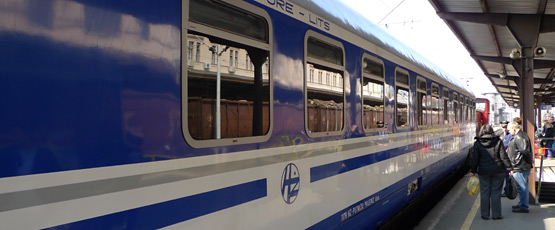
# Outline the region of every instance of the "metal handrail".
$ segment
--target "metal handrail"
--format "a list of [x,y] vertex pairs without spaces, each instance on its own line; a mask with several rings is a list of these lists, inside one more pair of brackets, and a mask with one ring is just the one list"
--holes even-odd
[[[535,203],[538,204],[539,202],[539,198],[541,189],[543,168],[544,154],[537,153],[539,154],[535,154],[535,156],[540,156],[540,166],[539,173],[538,188],[536,192],[536,194]],[[543,140],[555,140],[555,138],[553,137],[545,137],[541,138],[541,137],[536,139],[538,143]],[[547,150],[554,150],[555,148],[547,148],[543,147],[545,148],[538,148],[538,150],[543,149],[544,151]]]
[[540,169],[539,174],[538,189],[536,193],[536,197],[535,202],[537,204],[539,203],[539,199],[541,188],[542,177],[543,167],[543,162],[544,158],[543,154],[534,154],[537,156],[539,155],[540,157]]

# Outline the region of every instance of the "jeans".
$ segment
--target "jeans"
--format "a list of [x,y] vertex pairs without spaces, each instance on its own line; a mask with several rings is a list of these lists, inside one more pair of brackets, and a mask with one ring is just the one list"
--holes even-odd
[[530,170],[525,170],[527,171],[515,172],[514,172],[513,176],[515,180],[519,194],[519,198],[520,200],[518,204],[521,209],[525,210],[529,210],[529,197],[528,182],[528,178],[530,174]]
[[480,200],[481,216],[484,217],[489,218],[490,214],[490,204],[491,206],[491,213],[493,218],[497,218],[502,216],[501,211],[501,193],[504,181],[505,173],[498,173],[500,174],[487,175],[483,175],[477,174],[480,182]]

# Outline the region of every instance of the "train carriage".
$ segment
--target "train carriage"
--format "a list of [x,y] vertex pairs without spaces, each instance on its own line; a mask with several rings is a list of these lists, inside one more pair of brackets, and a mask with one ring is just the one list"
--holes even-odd
[[349,8],[335,1],[276,0],[70,1],[57,0],[41,1],[2,0],[0,15],[0,107],[0,221],[5,229],[82,228],[109,229],[326,229],[365,229],[378,227],[424,194],[439,181],[461,166],[474,136],[474,95],[459,82]]

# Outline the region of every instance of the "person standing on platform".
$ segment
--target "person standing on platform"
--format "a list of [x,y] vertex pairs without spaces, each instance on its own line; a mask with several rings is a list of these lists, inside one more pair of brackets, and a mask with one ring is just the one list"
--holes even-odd
[[528,179],[532,165],[533,158],[531,148],[531,143],[527,134],[521,130],[517,122],[514,121],[508,124],[509,133],[514,136],[513,140],[509,143],[508,154],[513,168],[510,173],[514,178],[517,186],[520,202],[516,205],[512,206],[512,211],[520,213],[529,213],[529,200]]
[[553,156],[552,151],[552,146],[553,142],[552,138],[554,137],[555,131],[552,124],[549,120],[545,119],[544,122],[543,129],[542,138],[546,138],[546,140],[542,140],[542,146],[546,148],[545,153],[548,158],[552,157]]
[[511,164],[504,146],[500,138],[496,136],[493,129],[490,125],[487,124],[482,126],[473,147],[474,149],[471,164],[471,172],[473,177],[477,172],[480,183],[480,196],[481,218],[487,220],[490,216],[490,204],[491,208],[492,219],[503,219],[501,211],[501,191],[506,172],[506,168],[511,169]]
[[509,122],[507,121],[502,121],[501,124],[503,132],[502,136],[501,134],[501,139],[505,148],[508,149],[508,146],[510,142],[513,138],[513,137],[510,133],[508,129],[508,126]]
[[[500,137],[504,146],[507,151],[508,147],[508,146],[513,137],[509,132],[508,130],[508,126],[509,122],[507,121],[502,121],[501,124],[503,133],[502,134]],[[505,177],[505,187],[503,188],[503,192],[502,197],[506,197],[505,193],[506,194],[509,188],[509,171],[507,171]]]

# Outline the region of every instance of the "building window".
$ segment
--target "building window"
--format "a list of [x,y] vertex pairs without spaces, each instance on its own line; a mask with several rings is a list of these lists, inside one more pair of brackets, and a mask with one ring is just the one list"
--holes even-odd
[[229,67],[233,66],[233,52],[231,49],[229,52]]
[[189,41],[188,44],[188,55],[187,53],[188,60],[193,60],[193,47],[194,43],[193,41]]
[[245,67],[246,70],[250,70],[250,62],[249,58],[248,53],[244,56],[246,56]]
[[238,51],[235,51],[235,58],[234,56],[235,60],[235,67],[238,67]]
[[200,50],[201,44],[202,43],[198,42],[196,44],[196,55],[195,59],[198,63],[200,60]]
[[212,46],[211,56],[211,60],[212,64],[216,64],[216,51],[215,53],[216,49],[216,46]]

